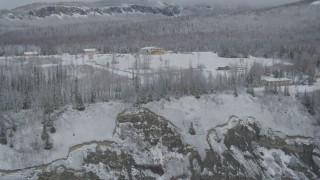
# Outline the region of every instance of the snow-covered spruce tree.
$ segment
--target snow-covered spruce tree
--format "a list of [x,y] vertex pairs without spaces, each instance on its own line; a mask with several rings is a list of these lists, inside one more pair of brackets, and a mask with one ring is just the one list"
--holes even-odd
[[[314,115],[315,112],[314,107],[314,102],[313,98],[310,98],[310,97],[307,92],[308,91],[305,91],[303,97],[302,102],[303,104],[311,115]],[[313,96],[314,98],[314,95]]]
[[90,100],[91,103],[95,103],[96,101],[96,93],[92,91],[91,93]]
[[313,85],[316,80],[315,75],[315,73],[311,70],[309,70],[308,77],[308,85]]
[[1,121],[3,120],[1,117],[0,122],[0,144],[6,145],[7,144],[6,129],[6,128],[3,122]]
[[191,135],[195,135],[196,133],[196,132],[194,128],[192,121],[190,124],[189,131],[188,131]]
[[82,98],[80,94],[79,94],[77,95],[76,96],[76,100],[75,109],[79,110],[77,111],[81,111],[85,110],[85,108]]
[[10,138],[10,143],[9,147],[12,148],[14,147],[12,138]]
[[49,150],[52,148],[52,144],[49,140],[50,137],[48,132],[47,131],[47,127],[46,123],[43,123],[43,128],[41,136],[41,138],[44,142],[44,149]]
[[138,104],[145,104],[147,99],[146,94],[146,92],[144,88],[140,88],[140,89],[137,95],[137,100],[136,100]]
[[11,129],[8,137],[9,137],[9,147],[12,148],[13,148],[13,138],[12,140],[13,136],[13,132]]
[[50,141],[49,138],[49,137],[45,139],[44,149],[47,150],[48,150],[52,149],[53,145]]
[[284,78],[284,70],[282,69],[280,69],[279,73],[279,77],[282,78]]
[[247,93],[253,96],[254,98],[255,94],[253,86],[253,80],[254,82],[253,77],[254,76],[250,73],[249,73],[246,78],[246,88],[247,86],[246,93]]
[[248,78],[248,83],[252,83],[254,88],[255,87],[262,85],[261,84],[261,77],[264,73],[264,68],[262,64],[260,63],[254,62],[250,70],[248,77],[249,79]]
[[253,75],[250,73],[249,73],[246,78],[246,85],[247,89],[249,86],[253,86],[254,78],[253,80]]
[[23,107],[21,108],[26,109],[30,109],[31,107],[31,102],[32,104],[30,94],[31,88],[29,83],[30,83],[28,79],[24,79],[23,94]]
[[119,63],[117,60],[116,55],[114,54],[112,54],[112,59],[111,64],[113,64],[114,65]]
[[284,88],[284,96],[290,96],[289,88],[290,87],[286,86]]
[[81,111],[85,110],[85,108],[81,95],[79,91],[78,79],[76,76],[75,83],[75,107],[73,107],[79,111]]
[[272,92],[274,94],[278,94],[278,87],[276,83],[275,83],[273,87]]
[[56,131],[56,130],[53,124],[53,118],[51,118],[51,114],[44,114],[43,123],[46,128],[44,129],[48,130],[47,129],[51,132],[49,133],[55,133]]
[[47,127],[45,122],[43,122],[43,127],[41,137],[41,138],[44,142],[48,137],[49,139],[49,135],[47,131]]
[[233,93],[234,97],[238,97],[237,85],[236,80],[236,76],[238,76],[234,73],[233,72],[230,82],[230,86],[233,87]]
[[234,89],[234,94],[233,92],[234,96],[234,97],[238,97],[238,94],[236,86]]
[[312,94],[310,108],[309,112],[311,115],[315,115],[315,93],[313,92]]
[[254,98],[255,96],[254,88],[251,86],[249,86],[246,91],[246,93],[247,93],[253,96]]

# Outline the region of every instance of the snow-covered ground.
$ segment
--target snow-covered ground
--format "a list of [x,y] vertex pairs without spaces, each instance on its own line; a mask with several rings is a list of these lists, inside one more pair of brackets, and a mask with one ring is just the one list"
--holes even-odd
[[[43,142],[40,138],[42,132],[41,117],[37,112],[21,112],[19,120],[24,122],[18,122],[17,131],[13,135],[14,146],[12,149],[7,145],[0,145],[0,169],[16,169],[48,163],[61,158],[65,158],[68,154],[69,148],[75,145],[95,140],[99,141],[104,140],[112,140],[113,130],[115,126],[115,121],[117,114],[131,106],[131,105],[123,103],[113,102],[107,103],[97,103],[89,106],[82,112],[75,110],[70,107],[68,109],[56,122],[55,120],[56,133],[50,135],[50,139],[53,143],[53,149],[49,151],[45,151],[43,148]],[[26,117],[21,114],[26,114],[29,113]]]
[[[254,62],[259,62],[263,64],[270,65],[274,63],[280,62],[280,60],[267,59],[263,58],[252,57],[246,58],[240,59],[242,58],[226,58],[218,57],[217,53],[209,52],[194,52],[190,53],[168,53],[161,55],[141,55],[140,59],[143,63],[144,59],[150,59],[150,68],[155,69],[162,67],[162,68],[167,66],[176,68],[180,68],[185,69],[191,66],[195,68],[199,65],[204,65],[204,70],[209,71],[216,75],[218,67],[232,66],[243,67],[248,67]],[[135,59],[134,55],[128,54],[120,54],[115,56],[119,64],[115,64],[114,68],[121,70],[130,70],[134,67]],[[107,55],[97,55],[92,59],[99,64],[104,64],[105,66],[108,62],[111,66],[112,57],[114,56],[106,54]]]
[[[143,63],[145,59],[150,62],[150,66],[151,70],[155,70],[161,67],[168,67],[180,69],[185,69],[190,67],[197,68],[199,64],[204,67],[204,71],[210,72],[214,75],[218,73],[218,72],[225,73],[225,71],[217,71],[218,67],[222,67],[229,66],[237,67],[241,69],[249,68],[254,62],[257,62],[268,66],[274,64],[283,62],[283,60],[277,59],[268,59],[259,57],[255,57],[251,56],[248,58],[227,58],[219,57],[216,53],[212,52],[200,52],[178,53],[174,53],[168,52],[161,55],[140,55],[140,62]],[[43,67],[56,66],[60,59],[63,65],[89,65],[97,68],[101,68],[106,69],[109,67],[115,70],[118,74],[131,75],[132,70],[135,66],[136,59],[137,55],[131,54],[95,54],[92,59],[87,55],[80,54],[76,55],[62,54],[64,55],[44,56],[40,56],[36,58],[43,59],[42,64]],[[112,60],[114,60],[118,63],[114,64],[113,65]],[[4,60],[4,57],[0,57],[0,60]],[[56,63],[52,63],[52,61],[56,61]],[[18,58],[16,57],[10,57],[13,58]]]
[[[218,57],[217,53],[209,52],[192,52],[188,53],[168,53],[161,55],[141,55],[139,61],[143,63],[146,58],[150,63],[150,68],[154,70],[160,68],[170,67],[180,69],[186,69],[190,67],[197,68],[199,65],[204,67],[204,71],[210,72],[214,75],[219,72],[225,73],[225,71],[217,71],[218,67],[233,66],[240,67],[244,69],[250,67],[254,62],[258,62],[264,65],[270,65],[281,62],[281,60],[268,59],[255,57],[250,56],[249,58],[228,58]],[[111,68],[112,67],[121,71],[126,71],[131,72],[134,66],[135,62],[135,56],[131,54],[120,54],[114,55],[106,54],[104,55],[97,55],[93,58],[93,62],[97,65],[105,65],[109,64]],[[112,64],[112,59],[115,57],[118,64]],[[91,64],[90,59],[85,63]]]
[[[247,94],[240,94],[239,97],[235,97],[231,94],[219,94],[217,95],[205,95],[198,99],[191,96],[178,99],[173,98],[169,101],[163,100],[151,102],[144,106],[159,115],[162,116],[174,124],[178,129],[185,141],[197,148],[202,157],[205,155],[205,149],[209,148],[206,139],[207,131],[219,125],[226,124],[233,115],[244,120],[250,118],[254,118],[263,128],[262,133],[268,134],[269,128],[276,132],[280,130],[283,134],[293,136],[297,135],[301,136],[314,137],[314,132],[318,127],[308,113],[300,110],[300,107],[293,96],[287,97],[281,96],[280,102],[277,96],[257,97],[252,97]],[[114,102],[108,102],[106,103],[98,103],[88,106],[85,111],[81,112],[68,108],[59,119],[55,121],[56,133],[50,135],[50,138],[53,143],[53,149],[48,151],[43,149],[43,142],[40,138],[42,129],[40,124],[41,118],[35,121],[32,117],[29,119],[21,118],[26,122],[21,124],[14,136],[15,145],[12,149],[7,145],[0,145],[0,169],[15,169],[28,167],[51,162],[58,159],[64,158],[68,155],[70,147],[84,143],[95,141],[101,141],[106,140],[115,141],[113,134],[117,114],[132,106],[129,104]],[[192,136],[187,132],[192,122],[197,135]],[[32,146],[38,146],[38,149],[33,149]]]
[[[244,120],[252,117],[267,131],[262,133],[266,133],[269,128],[275,131],[280,131],[287,135],[293,136],[298,135],[310,137],[314,137],[315,128],[320,128],[314,126],[314,122],[307,113],[303,113],[298,109],[299,107],[294,97],[282,97],[280,102],[275,96],[260,97],[260,98],[253,97],[247,94],[242,94],[236,98],[235,96],[226,94],[219,95],[214,95],[202,96],[199,100],[191,96],[178,99],[171,98],[171,102],[163,100],[159,102],[151,102],[144,106],[148,108],[152,111],[164,117],[176,125],[184,136],[185,141],[200,149],[197,149],[204,155],[204,150],[209,148],[207,142],[203,140],[206,139],[207,131],[219,125],[227,123],[231,116],[235,116]],[[188,132],[191,122],[196,130],[196,135],[192,137]]]

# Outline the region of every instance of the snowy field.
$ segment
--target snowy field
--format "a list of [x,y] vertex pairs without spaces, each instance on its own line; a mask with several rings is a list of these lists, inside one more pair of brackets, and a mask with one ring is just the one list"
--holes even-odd
[[[250,67],[254,62],[258,62],[264,65],[271,65],[275,63],[280,63],[282,60],[276,59],[278,60],[253,57],[245,58],[226,58],[218,57],[217,53],[209,52],[192,52],[188,53],[168,53],[161,55],[142,55],[138,56],[139,60],[142,64],[146,61],[150,62],[150,70],[156,70],[159,68],[164,68],[169,67],[179,69],[186,69],[190,67],[195,68],[199,66],[204,67],[204,71],[210,73],[210,72],[214,75],[219,72],[221,73],[225,73],[225,71],[217,71],[218,68],[227,66],[234,67],[239,67],[243,69]],[[91,65],[102,68],[108,66],[116,70],[120,73],[132,72],[135,66],[136,59],[135,55],[129,54],[105,54],[101,55],[99,54],[94,56],[92,60],[87,57],[83,57],[82,60],[85,64]],[[74,57],[62,56],[63,62],[70,62],[70,57],[71,59]],[[117,64],[111,64],[114,58]]]
[[[140,64],[142,64],[146,61],[150,63],[148,72],[154,70],[154,71],[160,68],[164,68],[169,67],[179,69],[185,69],[190,67],[195,68],[202,66],[204,71],[210,73],[210,72],[214,75],[220,73],[231,72],[229,71],[218,71],[217,69],[220,67],[230,66],[231,67],[237,67],[243,70],[250,67],[254,62],[256,62],[269,66],[278,63],[284,63],[283,60],[277,59],[269,59],[257,57],[250,56],[249,58],[227,58],[219,57],[216,53],[210,52],[201,52],[179,53],[172,53],[168,52],[168,53],[160,55],[142,55],[138,56],[133,54],[96,54],[91,58],[87,55],[80,54],[78,55],[71,55],[67,54],[50,56],[40,56],[35,58],[42,60],[41,63],[43,67],[55,66],[61,62],[64,65],[89,65],[97,68],[108,69],[113,69],[115,73],[126,75],[130,75],[135,67],[136,58],[140,59],[139,60]],[[22,57],[10,57],[7,59],[18,58]],[[4,57],[0,57],[0,60],[4,60]],[[28,59],[23,57],[21,59]],[[145,70],[140,69],[141,72]],[[111,63],[114,61],[115,63]]]

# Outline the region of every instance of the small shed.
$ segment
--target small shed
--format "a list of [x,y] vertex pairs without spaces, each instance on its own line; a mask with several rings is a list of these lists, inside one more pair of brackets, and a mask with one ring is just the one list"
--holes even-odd
[[166,51],[162,48],[154,46],[155,47],[145,47],[140,49],[140,53],[143,54],[155,55],[158,54],[164,54],[165,52]]

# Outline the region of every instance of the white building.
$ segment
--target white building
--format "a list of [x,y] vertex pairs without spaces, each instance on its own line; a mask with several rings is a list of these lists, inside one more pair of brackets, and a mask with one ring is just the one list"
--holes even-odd
[[97,49],[85,49],[83,50],[85,54],[91,55],[92,54],[96,54],[97,53]]
[[97,49],[91,48],[93,49],[85,49],[83,50],[85,55],[88,55],[89,59],[93,59],[93,55],[96,54],[97,54],[98,50],[97,52]]
[[24,56],[27,57],[38,56],[39,54],[39,53],[35,51],[32,51],[28,52],[24,52]]
[[154,46],[155,47],[145,47],[140,49],[140,53],[143,54],[155,55],[158,54],[164,54],[165,52],[166,51],[162,48]]
[[279,78],[267,77],[263,77],[265,78],[261,78],[263,79],[261,80],[264,85],[267,86],[275,86],[273,85],[280,86],[287,86],[292,85],[292,80],[287,78]]

